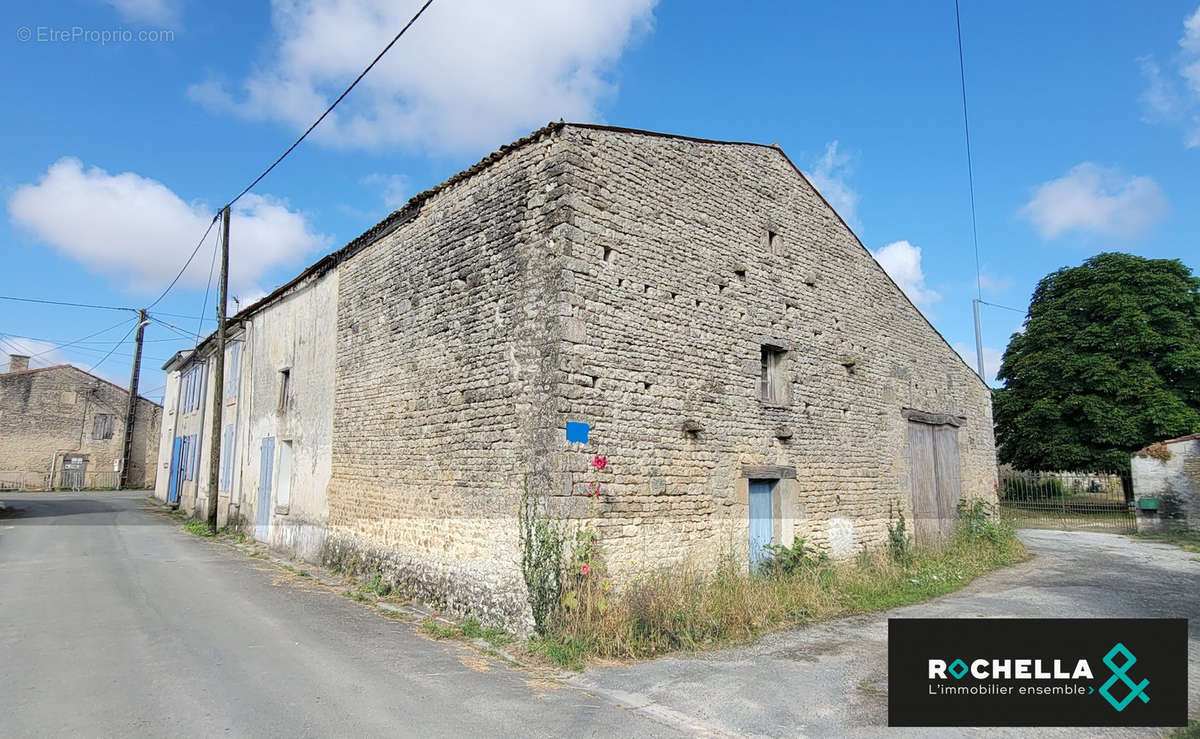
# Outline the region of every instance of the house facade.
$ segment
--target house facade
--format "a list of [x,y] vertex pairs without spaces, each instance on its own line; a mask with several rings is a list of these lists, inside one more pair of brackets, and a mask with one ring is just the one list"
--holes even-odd
[[[512,627],[528,622],[516,514],[523,491],[544,499],[555,514],[574,522],[593,516],[609,569],[618,581],[638,569],[733,555],[752,566],[769,544],[791,544],[795,537],[838,557],[886,542],[888,525],[903,514],[920,541],[946,535],[962,498],[995,499],[996,470],[989,390],[894,284],[835,212],[777,147],[695,139],[590,125],[551,124],[425,193],[237,318],[245,342],[233,435],[241,444],[228,505],[247,527],[267,517],[267,540],[308,557],[382,573],[387,580],[444,607]],[[282,413],[262,415],[266,396],[277,401],[301,376],[282,367],[308,361],[313,386]],[[296,529],[315,533],[270,539],[301,494],[315,502]],[[307,420],[281,431],[300,412],[323,422],[304,452],[309,475],[301,482],[296,435],[309,435]],[[247,385],[247,363],[261,367],[260,386]],[[329,301],[296,302],[297,294],[320,290]],[[275,446],[269,482],[264,448],[270,437]],[[609,458],[602,473],[588,467],[596,453]],[[265,318],[291,302],[291,320]],[[596,480],[603,492],[595,507],[587,492]],[[292,434],[288,466],[278,444]],[[291,356],[271,355],[269,346],[292,347]]]
[[1137,527],[1139,531],[1158,531],[1176,528],[1200,529],[1200,432],[1155,443],[1134,454],[1131,459],[1131,467]]
[[212,442],[212,415],[220,401],[222,415],[216,490],[219,523],[242,526],[256,539],[305,559],[318,562],[322,556],[327,516],[326,491],[330,475],[337,271],[330,270],[298,281],[232,320],[228,327],[223,389],[218,394],[209,381],[216,341],[211,336],[192,351],[179,353],[164,365],[168,379],[160,453],[164,461],[159,468],[155,496],[201,518],[205,514],[214,485],[210,485],[209,446]]
[[[76,488],[113,488],[118,487],[129,396],[129,391],[68,364],[30,370],[27,356],[11,355],[8,372],[0,373],[0,487],[39,489]],[[162,408],[154,402],[139,396],[136,407],[127,486],[136,487],[153,484]]]

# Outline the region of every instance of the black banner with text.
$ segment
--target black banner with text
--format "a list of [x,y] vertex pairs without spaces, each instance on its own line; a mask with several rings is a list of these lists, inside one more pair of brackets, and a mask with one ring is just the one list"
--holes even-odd
[[1184,726],[1187,719],[1187,621],[1183,619],[889,619],[889,726]]

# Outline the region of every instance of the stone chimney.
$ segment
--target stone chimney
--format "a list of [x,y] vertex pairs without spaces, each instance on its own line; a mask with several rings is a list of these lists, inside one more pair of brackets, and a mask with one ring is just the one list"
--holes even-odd
[[9,354],[9,372],[25,371],[29,369],[29,356],[25,355]]

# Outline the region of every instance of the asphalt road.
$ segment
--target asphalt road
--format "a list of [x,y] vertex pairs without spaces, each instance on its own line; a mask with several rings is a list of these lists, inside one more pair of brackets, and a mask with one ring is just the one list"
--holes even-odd
[[936,600],[870,616],[842,619],[793,631],[774,633],[752,645],[625,666],[592,668],[569,682],[609,697],[634,710],[646,710],[689,731],[750,736],[1064,736],[1162,736],[1162,730],[1046,729],[887,729],[887,617],[1019,617],[1189,617],[1189,710],[1193,719],[1200,718],[1200,556],[1171,546],[1109,534],[1024,530],[1020,535],[1035,556],[1025,563],[980,578],[962,590]]
[[[887,727],[886,617],[1062,616],[1191,617],[1189,705],[1200,716],[1200,556],[1165,545],[1103,534],[1032,531],[1022,533],[1035,559],[980,579],[957,594],[883,614],[845,619],[769,636],[752,645],[623,666],[595,666],[563,683],[543,680],[456,643],[430,641],[410,623],[390,620],[326,587],[220,544],[194,537],[148,508],[143,493],[0,495],[10,510],[0,515],[0,736],[617,736],[698,735],[795,736],[894,735]],[[924,730],[907,735],[1081,735],[1080,730]]]
[[677,730],[574,688],[539,679],[458,644],[430,641],[408,623],[387,619],[325,587],[306,585],[278,567],[190,534],[146,509],[144,493],[91,493],[87,494],[12,494],[0,496],[10,509],[0,516],[0,736],[614,736],[676,735]]

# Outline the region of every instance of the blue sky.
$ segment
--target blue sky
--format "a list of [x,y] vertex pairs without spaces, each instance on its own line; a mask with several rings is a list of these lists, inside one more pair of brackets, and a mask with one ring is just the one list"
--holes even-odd
[[[975,284],[953,2],[758,3],[750,12],[725,3],[640,0],[537,1],[437,0],[426,15],[322,128],[243,201],[233,220],[233,292],[244,304],[365,230],[399,203],[550,119],[585,120],[712,138],[778,143],[828,197],[950,342],[973,356],[971,305]],[[183,263],[213,213],[291,142],[420,5],[413,0],[295,0],[277,5],[187,0],[68,0],[11,11],[0,52],[6,73],[0,233],[6,271],[2,294],[135,307],[152,301]],[[1177,259],[1200,268],[1200,16],[1196,0],[1154,2],[964,2],[962,10],[985,300],[1022,309],[1040,276],[1108,249]],[[0,302],[0,354],[13,345],[40,351],[34,365],[70,360],[88,369],[114,347],[131,323],[65,348],[51,348],[118,324],[122,313]],[[162,319],[195,333],[211,262],[210,240],[176,289],[157,308]],[[156,323],[149,328],[142,388],[160,397],[162,360],[191,341]],[[985,307],[984,342],[994,362],[1023,314]],[[96,371],[124,385],[132,347],[124,343]]]

